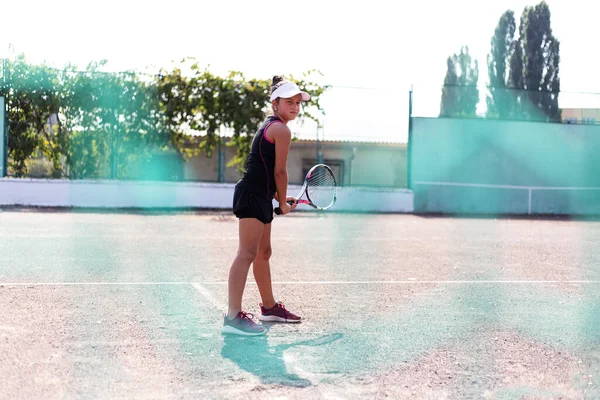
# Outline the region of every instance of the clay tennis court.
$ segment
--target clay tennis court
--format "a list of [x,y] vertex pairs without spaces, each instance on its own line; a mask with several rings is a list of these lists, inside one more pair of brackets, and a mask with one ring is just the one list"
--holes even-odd
[[[276,218],[273,228],[272,272],[276,297],[305,320],[297,325],[271,324],[267,336],[254,338],[224,337],[220,332],[227,299],[227,272],[237,247],[237,222],[228,212],[116,213],[6,209],[0,213],[0,371],[0,398],[113,398],[385,398],[599,398],[600,388],[600,223],[558,219],[460,218],[407,215],[328,214],[300,213]],[[259,295],[250,273],[244,300],[246,311],[258,313]]]

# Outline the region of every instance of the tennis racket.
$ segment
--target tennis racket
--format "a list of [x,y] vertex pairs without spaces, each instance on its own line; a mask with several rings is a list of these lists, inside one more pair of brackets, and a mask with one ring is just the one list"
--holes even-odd
[[[330,208],[336,203],[336,179],[334,174],[330,167],[324,164],[317,164],[309,170],[305,178],[301,191],[296,197],[298,203],[307,205],[318,210],[325,210]],[[274,211],[277,215],[281,215],[281,209],[277,206]],[[301,199],[302,195],[306,195],[306,199]],[[292,205],[293,201],[288,201],[288,204]]]

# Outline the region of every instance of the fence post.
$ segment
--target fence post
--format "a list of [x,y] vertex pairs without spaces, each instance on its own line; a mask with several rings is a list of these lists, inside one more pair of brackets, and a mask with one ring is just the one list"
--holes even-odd
[[8,138],[6,133],[7,131],[7,120],[5,112],[5,97],[0,96],[0,178],[7,177],[7,169],[8,161],[7,163],[8,153]]
[[411,84],[411,88],[409,91],[408,119],[408,132],[407,155],[407,185],[408,189],[413,189],[412,184],[412,176],[411,178],[412,170],[411,166],[412,160],[412,110],[413,92],[413,88]]
[[222,143],[223,139],[221,135],[219,133],[218,140],[218,181],[219,183],[223,183],[225,181],[224,176],[224,147]]

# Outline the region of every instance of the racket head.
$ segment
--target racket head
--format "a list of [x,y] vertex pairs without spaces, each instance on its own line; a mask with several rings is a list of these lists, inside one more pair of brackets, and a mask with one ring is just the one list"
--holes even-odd
[[320,210],[325,210],[332,207],[336,203],[337,187],[337,182],[334,174],[330,167],[325,164],[317,164],[310,169],[305,178],[305,190],[306,196],[309,201],[311,206]]

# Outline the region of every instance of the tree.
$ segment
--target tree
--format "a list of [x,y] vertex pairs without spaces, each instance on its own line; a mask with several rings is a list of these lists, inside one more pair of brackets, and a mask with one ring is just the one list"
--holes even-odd
[[[240,72],[231,74],[228,78],[228,82],[233,82],[239,88],[235,91],[238,95],[238,100],[228,104],[227,113],[231,113],[231,118],[227,125],[235,131],[230,145],[237,147],[236,157],[227,165],[235,166],[241,171],[250,150],[252,140],[257,127],[264,118],[266,111],[271,109],[269,98],[271,79],[261,80],[254,79],[247,81]],[[320,74],[315,69],[304,73],[301,79],[290,75],[286,78],[296,83],[311,94],[311,99],[303,104],[299,119],[300,124],[306,120],[312,120],[319,123],[320,117],[324,112],[320,104],[321,95],[328,89],[311,80],[312,74]]]
[[516,28],[516,24],[513,10],[507,10],[501,17],[495,30],[494,35],[491,40],[491,51],[488,56],[489,94],[486,99],[487,107],[487,116],[505,119],[510,118],[514,113],[515,101],[514,96],[509,87],[510,77],[510,62],[515,49],[514,37]]
[[458,78],[456,70],[456,66],[452,55],[447,60],[447,70],[442,91],[440,110],[440,116],[444,117],[449,116],[453,116],[456,112],[458,108],[458,101],[456,93],[456,88],[458,84]]
[[8,141],[8,168],[17,176],[25,176],[28,170],[27,162],[40,147],[44,145],[43,136],[49,132],[39,133],[45,130],[49,116],[55,108],[54,88],[55,78],[53,71],[45,66],[30,66],[22,54],[13,60],[3,60],[3,78],[0,84],[0,94],[7,98],[9,140]]
[[82,72],[77,72],[70,66],[64,73],[63,84],[61,88],[61,115],[64,123],[60,127],[67,139],[67,144],[63,150],[69,172],[68,176],[73,179],[106,177],[118,178],[126,175],[130,165],[150,159],[154,153],[169,149],[169,133],[162,124],[156,87],[148,79],[144,81],[135,72],[113,73],[105,73],[97,70],[103,63],[92,63]]
[[[204,151],[209,158],[218,144],[223,142],[219,132],[221,127],[229,129],[232,133],[231,140],[228,144],[237,148],[236,156],[228,164],[241,170],[249,152],[254,133],[270,108],[269,95],[271,79],[247,79],[241,72],[233,71],[224,77],[216,76],[206,69],[202,69],[192,57],[184,61],[192,64],[178,66],[171,71],[162,69],[157,80],[161,112],[164,116],[166,127],[170,131],[173,143],[185,159]],[[311,93],[311,100],[304,105],[300,120],[307,119],[318,120],[323,111],[320,105],[320,97],[326,89],[310,80],[311,75],[318,71],[308,71],[302,79],[288,78],[296,81],[298,85]],[[187,77],[182,71],[182,67],[192,72]],[[196,144],[195,148],[189,148],[190,143]]]
[[447,59],[447,71],[442,92],[440,108],[440,116],[449,117],[472,117],[476,116],[477,105],[479,101],[478,78],[478,64],[477,59],[473,61],[469,53],[468,47],[463,47],[459,54],[454,54]]
[[35,154],[44,156],[52,163],[52,177],[89,178],[108,177],[111,171],[110,159],[115,160],[115,170],[124,173],[132,160],[148,157],[151,143],[165,142],[164,137],[168,133],[160,127],[158,113],[158,101],[155,88],[144,82],[134,73],[102,73],[97,70],[103,63],[91,63],[84,72],[76,71],[74,66],[67,66],[65,70],[57,70],[44,65],[30,65],[22,54],[11,60],[3,60],[3,78],[0,84],[0,94],[6,96],[7,101],[9,128],[9,169],[15,176],[27,176],[29,162]]
[[511,57],[510,83],[513,88],[521,90],[518,101],[520,116],[526,119],[553,121],[560,121],[560,110],[558,106],[558,97],[560,90],[559,65],[560,59],[560,43],[553,35],[550,22],[550,10],[547,2],[543,1],[537,5],[525,8],[520,20],[519,37],[515,43],[515,50]]
[[[68,65],[61,71],[42,65],[29,65],[21,54],[14,60],[4,60],[0,85],[0,95],[6,96],[9,113],[9,168],[16,176],[26,176],[29,159],[41,153],[53,164],[53,177],[68,177],[72,179],[119,177],[126,176],[133,165],[145,171],[156,170],[164,179],[167,168],[150,164],[156,155],[180,155],[183,160],[202,151],[211,156],[215,146],[224,144],[219,131],[226,127],[234,134],[229,144],[237,147],[237,156],[229,163],[241,169],[249,151],[252,137],[270,105],[268,98],[271,80],[247,79],[238,71],[222,77],[201,69],[195,61],[191,66],[182,63],[170,71],[162,70],[155,77],[135,72],[109,73],[100,71],[105,62],[91,62],[84,71],[78,71],[75,66]],[[312,94],[311,101],[304,105],[300,119],[318,119],[323,112],[319,102],[325,88],[307,79],[316,71],[310,71],[297,83]],[[190,70],[189,76],[183,73],[183,69]],[[150,178],[157,178],[151,174],[145,175]]]

